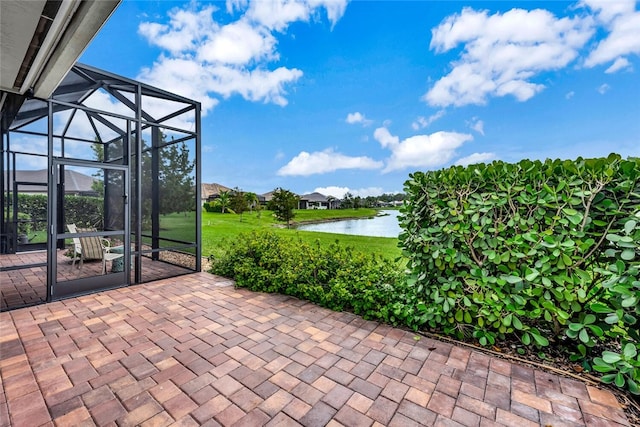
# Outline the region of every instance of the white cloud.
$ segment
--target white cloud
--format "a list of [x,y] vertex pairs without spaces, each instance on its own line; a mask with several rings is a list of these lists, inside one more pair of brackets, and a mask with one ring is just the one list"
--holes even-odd
[[391,151],[391,155],[386,161],[386,166],[383,172],[387,172],[404,169],[410,167],[424,167],[429,168],[441,166],[449,162],[455,155],[455,150],[466,142],[473,139],[473,135],[454,132],[446,132],[442,131],[427,135],[416,135],[408,138],[400,142],[398,136],[392,136],[387,128],[378,128],[374,133],[374,138],[380,143],[383,148],[389,148]]
[[581,5],[589,8],[594,12],[599,23],[609,32],[605,39],[601,40],[585,61],[585,66],[590,68],[595,66],[613,61],[613,64],[604,72],[612,73],[631,66],[626,56],[630,54],[640,54],[640,39],[637,35],[640,31],[640,11],[636,11],[636,0],[582,0]]
[[[17,134],[11,138],[11,146],[12,150],[17,152],[39,154],[47,153],[48,149],[48,143],[46,138],[32,136],[21,134]],[[48,164],[47,157],[45,156],[36,156],[24,154],[16,154],[16,163],[20,165],[20,169],[31,170],[46,169]],[[56,152],[55,155],[59,155],[62,153]]]
[[303,151],[296,156],[286,165],[278,170],[277,175],[282,176],[306,176],[331,172],[342,169],[365,169],[369,170],[382,168],[383,163],[364,156],[353,157],[335,152],[331,149],[327,149],[323,151],[310,153]]
[[429,123],[428,119],[423,116],[419,116],[412,124],[412,129],[417,130],[421,129],[427,126],[428,126]]
[[432,106],[459,106],[471,104],[483,105],[489,97],[513,96],[520,101],[526,101],[544,89],[544,85],[530,81],[537,75],[545,71],[559,69],[565,66],[577,57],[579,49],[584,46],[594,32],[591,18],[557,18],[548,11],[540,9],[533,10],[513,9],[502,14],[489,15],[487,11],[477,11],[467,7],[459,14],[449,16],[437,27],[432,30],[431,48],[440,54],[462,45],[463,50],[458,61],[452,63],[453,68],[450,73],[439,79],[422,98]]
[[569,92],[565,95],[566,100],[567,99],[568,100],[572,98],[575,94],[575,92],[573,91],[571,91]]
[[270,29],[278,31],[284,31],[291,22],[300,21],[308,21],[309,17],[309,8],[304,3],[296,1],[255,1],[251,2],[247,14],[248,18]]
[[[290,23],[298,21],[308,21],[315,11],[321,8],[325,9],[327,16],[333,27],[342,16],[347,7],[348,0],[270,0],[268,1],[258,0],[250,2],[246,16],[253,21],[262,25],[271,30],[282,32],[287,28]],[[241,1],[235,3],[239,5],[247,2]]]
[[246,9],[249,3],[249,0],[226,0],[226,9],[228,13],[232,14],[235,10],[241,11],[244,9]]
[[139,34],[146,38],[149,43],[165,49],[174,54],[180,54],[186,51],[191,51],[197,49],[198,44],[204,39],[211,36],[220,27],[215,22],[212,15],[218,9],[213,6],[207,6],[198,10],[193,8],[185,9],[181,9],[175,8],[168,13],[170,19],[168,24],[163,24],[152,22],[141,22],[138,28]]
[[631,63],[625,58],[621,57],[620,57],[615,60],[613,64],[605,70],[605,73],[610,74],[625,69],[631,69],[632,67]]
[[345,13],[347,5],[350,0],[309,0],[310,5],[315,8],[322,7],[326,11],[327,17],[331,24],[333,29],[337,23]]
[[[619,64],[626,64],[618,61],[623,60],[627,61],[625,55],[633,54],[640,55],[640,16],[640,12],[635,11],[635,1],[616,1],[604,2],[591,0],[585,2],[598,12],[598,17],[609,32],[608,36],[598,44],[585,61],[585,66],[590,67],[614,61],[614,65],[606,71],[613,72],[624,67]],[[608,71],[613,67],[615,71]],[[618,63],[617,68],[613,66]]]
[[475,131],[484,136],[484,122],[476,117],[473,117],[471,121],[469,123],[470,128]]
[[331,196],[340,199],[344,198],[346,193],[350,193],[354,196],[364,197],[373,196],[379,196],[384,194],[384,190],[380,187],[372,187],[357,189],[352,189],[348,187],[330,186],[325,187],[319,187],[314,189],[313,192],[317,192],[322,194],[326,196]]
[[143,68],[139,73],[138,78],[152,85],[170,90],[172,92],[191,99],[198,101],[202,104],[202,113],[204,115],[218,104],[219,100],[210,95],[208,90],[211,80],[214,76],[209,72],[208,67],[195,61],[190,59],[176,58],[160,56],[156,62],[149,68]]
[[635,0],[581,0],[581,5],[586,6],[593,10],[597,14],[598,20],[605,23],[609,23],[619,16],[628,15],[635,11]]
[[288,100],[284,97],[287,93],[285,89],[285,85],[297,81],[303,74],[301,70],[295,69],[289,69],[285,67],[280,67],[272,71],[262,69],[246,70],[240,70],[229,67],[222,66],[213,68],[214,73],[211,83],[211,89],[216,92],[227,98],[233,94],[237,93],[247,100],[254,101],[258,101],[271,102],[277,105],[284,106],[288,104]]
[[384,148],[397,146],[399,143],[399,138],[390,134],[389,130],[385,127],[379,127],[374,132],[374,137],[381,145]]
[[609,85],[605,83],[598,87],[597,90],[599,93],[603,95],[610,90],[610,86]]
[[361,112],[356,112],[352,113],[348,113],[347,117],[345,121],[349,124],[357,124],[359,123],[363,125],[363,126],[367,126],[371,124],[373,120],[366,119],[365,115],[360,113]]
[[137,78],[149,83],[201,102],[203,116],[220,102],[218,97],[226,98],[238,94],[248,101],[271,103],[282,106],[287,105],[287,87],[300,79],[304,72],[296,68],[272,67],[271,63],[279,60],[275,32],[284,32],[292,22],[308,21],[322,10],[326,12],[327,19],[334,25],[342,16],[347,4],[347,0],[291,0],[263,1],[227,0],[226,9],[229,14],[239,13],[239,17],[224,24],[217,22],[213,15],[221,11],[213,6],[201,6],[196,3],[191,3],[182,9],[174,8],[168,14],[168,22],[141,22],[137,31],[151,44],[165,50],[150,67],[142,69]]
[[223,65],[208,65],[189,60],[161,57],[152,67],[143,69],[140,74],[140,78],[159,87],[169,87],[174,92],[188,98],[197,100],[202,103],[203,113],[217,105],[220,101],[207,93],[213,92],[226,98],[239,93],[245,100],[269,102],[282,106],[287,105],[285,86],[298,80],[303,74],[301,70],[280,67],[272,71],[258,68],[250,70]]
[[435,113],[427,118],[423,116],[419,116],[411,125],[414,130],[419,130],[424,128],[428,126],[445,115],[445,110],[440,110]]
[[277,42],[274,36],[265,29],[260,27],[253,27],[248,23],[242,20],[224,26],[217,32],[211,35],[197,50],[197,59],[202,62],[219,63],[242,65],[250,63],[252,61],[263,61],[278,60],[278,55],[275,51]]
[[494,153],[485,152],[481,153],[474,153],[468,156],[458,159],[455,163],[455,165],[467,166],[472,164],[485,163],[496,159],[496,155]]

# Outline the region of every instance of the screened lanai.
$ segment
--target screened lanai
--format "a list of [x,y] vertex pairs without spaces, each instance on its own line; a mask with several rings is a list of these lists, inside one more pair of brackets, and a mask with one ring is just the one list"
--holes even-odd
[[26,98],[13,112],[8,109],[3,112],[2,131],[1,193],[2,217],[0,224],[0,285],[2,310],[115,287],[126,286],[201,270],[200,233],[200,147],[200,105],[196,102],[148,85],[88,66],[75,64],[49,99]]

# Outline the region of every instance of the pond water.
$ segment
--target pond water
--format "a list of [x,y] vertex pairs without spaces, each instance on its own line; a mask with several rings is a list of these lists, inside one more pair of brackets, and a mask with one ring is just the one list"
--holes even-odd
[[296,228],[299,230],[342,234],[381,237],[398,237],[401,231],[398,221],[399,210],[383,210],[379,212],[383,215],[371,218],[343,220],[321,223],[300,225]]

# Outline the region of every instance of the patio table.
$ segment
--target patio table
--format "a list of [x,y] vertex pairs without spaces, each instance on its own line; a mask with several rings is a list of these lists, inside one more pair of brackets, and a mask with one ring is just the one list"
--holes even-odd
[[[113,260],[112,263],[111,272],[124,272],[124,255]],[[119,254],[124,254],[124,245],[116,246],[110,249],[110,253]],[[133,257],[131,257],[131,266],[133,269]]]

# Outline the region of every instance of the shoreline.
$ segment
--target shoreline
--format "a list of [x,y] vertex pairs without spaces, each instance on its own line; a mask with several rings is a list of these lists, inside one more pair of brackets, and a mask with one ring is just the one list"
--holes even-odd
[[[348,220],[367,219],[372,219],[375,217],[369,216],[362,216],[360,217],[351,217],[331,218],[314,220],[298,221],[292,221],[289,228],[294,228],[301,225],[306,225],[326,223],[344,221]],[[287,228],[287,224],[273,224],[270,226],[277,228]]]
[[[387,216],[391,214],[385,213],[381,213],[384,209],[379,209],[376,215],[370,216],[341,217],[320,219],[314,220],[292,221],[290,225],[290,229],[296,227],[300,225],[306,225],[326,223],[344,221],[350,220],[371,219],[382,216]],[[287,228],[287,224],[274,224],[271,226],[278,228]],[[390,210],[389,208],[385,210]]]

